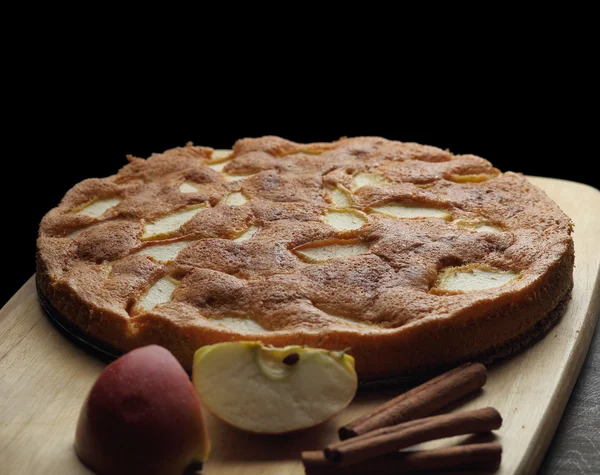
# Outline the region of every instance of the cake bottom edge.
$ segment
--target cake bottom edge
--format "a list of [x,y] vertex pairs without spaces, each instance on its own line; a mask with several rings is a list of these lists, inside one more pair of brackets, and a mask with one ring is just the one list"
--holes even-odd
[[[482,351],[446,366],[438,366],[435,370],[415,371],[408,375],[391,376],[369,379],[359,379],[359,390],[375,390],[408,386],[429,379],[446,370],[465,362],[479,362],[487,366],[507,359],[529,348],[544,337],[549,331],[563,316],[572,297],[572,281],[564,296],[551,311],[532,325],[529,329],[513,338],[500,344],[492,346]],[[105,342],[88,334],[57,311],[43,291],[39,280],[36,276],[36,288],[42,306],[48,318],[58,330],[77,346],[107,364],[126,353],[111,346]]]

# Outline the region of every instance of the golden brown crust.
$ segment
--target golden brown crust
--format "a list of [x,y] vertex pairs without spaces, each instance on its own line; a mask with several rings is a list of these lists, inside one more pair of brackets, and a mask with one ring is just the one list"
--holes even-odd
[[[572,285],[573,251],[570,219],[545,195],[518,173],[501,173],[484,159],[471,155],[455,155],[437,148],[370,137],[343,139],[333,143],[299,144],[276,137],[238,140],[220,172],[210,148],[189,145],[144,159],[133,158],[116,176],[79,182],[42,221],[38,241],[38,281],[42,292],[58,312],[86,333],[122,351],[150,343],[165,345],[189,369],[194,351],[201,345],[227,340],[258,339],[274,345],[299,344],[338,349],[351,348],[361,378],[368,379],[432,369],[483,354],[525,334],[558,305]],[[485,290],[455,293],[432,291],[440,272],[449,266],[479,265],[516,273],[520,277],[502,286]],[[367,223],[358,229],[337,230],[323,218],[335,207],[333,192],[336,186],[351,198],[347,207],[360,211]],[[364,251],[314,264],[298,253],[298,246],[323,242],[360,243]],[[200,206],[204,208],[180,228],[157,239],[143,235],[145,225],[172,213]],[[375,212],[374,207],[388,203],[434,208],[448,213],[445,218],[399,219]],[[165,275],[178,282],[170,301],[147,311],[139,306],[139,298]],[[150,246],[183,241],[186,246],[168,263],[139,253]],[[106,199],[121,200],[98,218],[76,213],[92,201]],[[262,331],[246,333],[218,324],[225,318],[250,318]],[[462,224],[475,222],[495,226],[499,232],[479,232]],[[358,188],[360,176],[378,176],[372,183]],[[246,201],[230,205],[227,200],[241,193]],[[259,230],[247,240],[236,239],[248,230]],[[193,187],[182,193],[182,183]]]

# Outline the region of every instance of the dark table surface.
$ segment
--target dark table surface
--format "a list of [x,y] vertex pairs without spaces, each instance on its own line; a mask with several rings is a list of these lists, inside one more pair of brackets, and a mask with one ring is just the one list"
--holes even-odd
[[546,454],[538,475],[600,475],[600,325],[597,324],[587,356],[552,442]]

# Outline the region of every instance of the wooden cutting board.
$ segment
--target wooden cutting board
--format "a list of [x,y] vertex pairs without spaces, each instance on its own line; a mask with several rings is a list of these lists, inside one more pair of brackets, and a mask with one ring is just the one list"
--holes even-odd
[[[496,433],[503,446],[503,460],[499,474],[532,474],[537,470],[553,435],[585,357],[600,308],[600,254],[598,250],[600,231],[600,191],[586,185],[561,180],[532,177],[531,181],[544,190],[575,222],[576,264],[573,297],[562,320],[540,342],[509,360],[489,367],[489,380],[482,394],[455,408],[460,410],[490,406],[497,408],[504,418],[503,427]],[[78,461],[72,449],[76,421],[84,398],[105,364],[74,345],[51,324],[40,306],[32,277],[0,311],[0,474],[61,474],[65,475],[90,473]],[[268,437],[247,434],[230,428],[207,415],[213,447],[210,459],[203,470],[206,475],[288,475],[304,473],[299,458],[301,450],[318,449],[335,440],[337,428],[397,394],[396,389],[358,395],[352,405],[324,425],[295,435]],[[446,445],[456,440],[449,439],[431,445]]]

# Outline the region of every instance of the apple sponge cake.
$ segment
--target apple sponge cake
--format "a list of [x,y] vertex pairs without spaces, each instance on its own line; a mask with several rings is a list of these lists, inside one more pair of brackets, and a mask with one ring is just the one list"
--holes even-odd
[[336,142],[301,144],[273,136],[237,140],[230,152],[190,144],[142,159],[133,157],[115,176],[85,180],[75,185],[41,222],[37,246],[37,289],[54,310],[87,336],[121,352],[152,343],[167,347],[189,371],[194,353],[201,346],[224,341],[257,340],[276,346],[300,345],[351,352],[360,380],[408,376],[441,369],[466,360],[490,360],[513,353],[551,325],[571,292],[574,256],[571,220],[546,195],[519,173],[502,173],[485,159],[472,155],[455,155],[439,148],[372,137],[343,138]]

